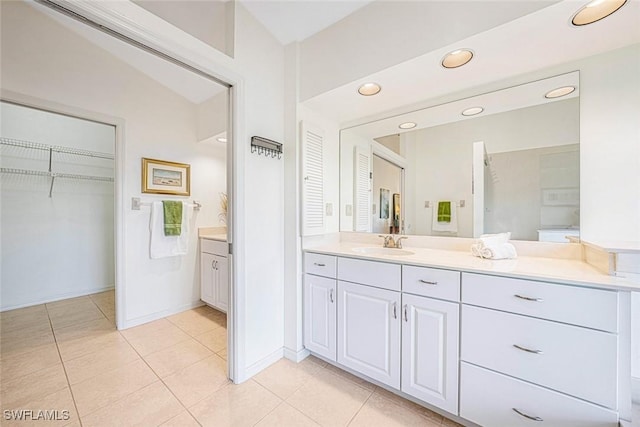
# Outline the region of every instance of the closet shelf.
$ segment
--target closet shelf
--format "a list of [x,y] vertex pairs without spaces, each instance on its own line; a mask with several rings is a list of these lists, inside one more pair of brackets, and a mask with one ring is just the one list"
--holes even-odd
[[62,153],[97,158],[113,160],[115,155],[105,153],[74,148],[51,145],[4,137],[0,137],[0,143],[1,145],[46,151],[49,153],[49,158],[48,171],[42,171],[25,169],[5,168],[1,168],[1,173],[5,173],[25,175],[51,177],[49,196],[51,198],[54,185],[56,178],[74,179],[109,182],[114,182],[113,178],[109,177],[52,172],[53,153]]
[[55,178],[88,180],[106,182],[114,182],[114,179],[110,177],[93,176],[89,175],[72,174],[40,171],[23,169],[5,168],[0,168],[0,173],[18,174],[23,175],[51,177],[51,183],[49,191],[49,196],[51,199]]
[[12,138],[0,137],[0,145],[19,147],[52,152],[69,154],[83,156],[113,160],[115,156],[111,154],[67,147],[44,144],[28,141],[14,139]]

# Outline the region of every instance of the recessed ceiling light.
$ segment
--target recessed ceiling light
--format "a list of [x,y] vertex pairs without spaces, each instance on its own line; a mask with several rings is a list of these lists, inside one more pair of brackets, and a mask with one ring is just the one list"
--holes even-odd
[[357,92],[364,96],[370,96],[378,94],[381,90],[381,86],[380,85],[376,83],[370,82],[371,83],[366,83],[360,86]]
[[545,98],[550,99],[561,97],[569,94],[575,91],[576,88],[573,86],[565,86],[563,87],[557,88],[548,92],[545,94]]
[[404,122],[406,123],[401,123],[398,127],[401,129],[412,129],[416,127],[418,125],[414,122]]
[[578,11],[572,18],[572,24],[576,26],[581,26],[590,24],[600,20],[612,14],[622,7],[628,0],[593,0]]
[[441,63],[443,67],[448,68],[456,68],[466,64],[472,59],[474,55],[472,51],[468,49],[460,49],[453,51],[444,56]]
[[484,111],[483,107],[470,107],[472,108],[465,109],[461,114],[465,116],[471,116],[476,115]]
[[227,142],[227,138],[223,137],[220,137],[216,138],[217,141],[221,143],[225,143]]

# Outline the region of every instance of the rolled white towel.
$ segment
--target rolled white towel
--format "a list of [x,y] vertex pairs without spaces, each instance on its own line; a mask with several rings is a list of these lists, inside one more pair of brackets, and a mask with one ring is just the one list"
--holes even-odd
[[482,257],[481,251],[482,247],[483,246],[479,243],[475,243],[471,245],[471,251],[472,255],[478,257]]
[[483,258],[496,259],[513,259],[517,258],[517,253],[515,247],[510,243],[504,243],[499,245],[485,246],[484,247],[481,252]]
[[506,243],[510,240],[511,232],[506,232],[504,233],[488,234],[484,234],[479,237],[479,241],[485,246],[489,247],[494,246],[501,244]]

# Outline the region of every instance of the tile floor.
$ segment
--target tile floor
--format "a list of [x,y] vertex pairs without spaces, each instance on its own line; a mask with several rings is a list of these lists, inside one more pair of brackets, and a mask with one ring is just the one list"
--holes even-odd
[[[113,291],[0,313],[0,399],[2,426],[52,425],[69,426],[248,426],[300,427],[309,426],[458,426],[451,421],[313,357],[298,364],[282,359],[244,384],[234,385],[226,377],[226,315],[208,307],[201,307],[120,332],[115,329]],[[59,410],[58,418],[64,418],[63,410],[69,411],[70,418],[53,422],[5,420],[4,410]]]
[[[450,426],[457,425],[430,411],[396,396],[313,357],[298,364],[282,359],[244,384],[234,385],[226,377],[226,315],[208,307],[201,307],[120,332],[114,328],[114,292],[98,294],[0,313],[0,396],[3,426],[19,425],[120,426],[266,426],[293,427],[302,426]],[[69,419],[50,422],[5,420],[4,410],[59,410],[58,417],[64,418],[63,410],[69,411]]]

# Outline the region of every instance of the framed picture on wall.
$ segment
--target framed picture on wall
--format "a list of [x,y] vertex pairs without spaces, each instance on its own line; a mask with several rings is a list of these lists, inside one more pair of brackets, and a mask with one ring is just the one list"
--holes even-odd
[[389,217],[389,200],[390,190],[381,188],[380,191],[380,218],[383,219],[388,219]]
[[142,193],[162,194],[188,196],[190,195],[190,165],[161,160],[142,158]]

